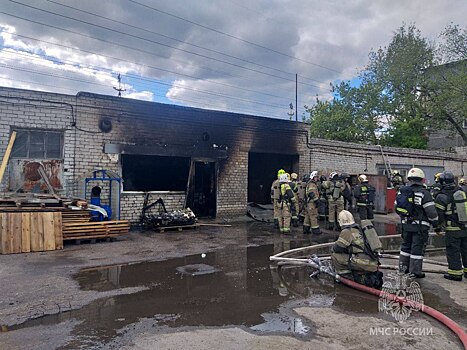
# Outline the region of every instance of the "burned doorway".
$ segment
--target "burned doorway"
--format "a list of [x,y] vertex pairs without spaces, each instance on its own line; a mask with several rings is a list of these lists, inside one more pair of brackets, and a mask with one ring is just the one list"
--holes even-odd
[[191,208],[197,217],[215,217],[216,213],[216,163],[211,161],[191,161],[190,178],[188,186],[187,206]]
[[260,204],[267,204],[271,203],[270,196],[271,183],[277,178],[277,171],[281,168],[290,173],[293,172],[298,172],[299,156],[297,155],[278,154],[264,153],[249,152],[248,167],[248,202],[254,202]]

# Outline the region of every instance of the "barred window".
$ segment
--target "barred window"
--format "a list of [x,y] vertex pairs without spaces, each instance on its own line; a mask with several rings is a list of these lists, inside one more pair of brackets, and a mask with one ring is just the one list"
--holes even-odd
[[41,159],[63,159],[63,144],[64,134],[63,132],[39,130],[32,130],[18,129],[16,137],[10,158]]

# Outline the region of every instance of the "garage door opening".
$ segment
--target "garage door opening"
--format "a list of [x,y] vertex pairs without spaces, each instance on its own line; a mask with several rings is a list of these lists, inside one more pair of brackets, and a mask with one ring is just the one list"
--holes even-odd
[[197,217],[209,217],[214,218],[216,214],[216,162],[194,161],[191,166],[189,188],[187,200],[187,206],[191,208]]
[[190,158],[186,157],[171,157],[159,156],[137,155],[122,154],[122,169],[123,185],[124,191],[186,191],[190,162]]
[[299,159],[299,155],[293,155],[275,154],[250,152],[248,162],[248,202],[254,202],[260,204],[270,204],[270,190],[272,182],[277,178],[277,171],[282,168],[287,172],[298,172]]

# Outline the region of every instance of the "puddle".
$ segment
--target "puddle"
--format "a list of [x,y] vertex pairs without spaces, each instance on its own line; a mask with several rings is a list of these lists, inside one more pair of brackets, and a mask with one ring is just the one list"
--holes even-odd
[[[378,303],[374,297],[334,283],[327,275],[316,279],[309,279],[310,270],[305,267],[280,267],[270,265],[268,257],[282,251],[309,245],[309,237],[295,239],[287,238],[271,244],[248,247],[232,246],[212,253],[192,255],[166,261],[116,265],[83,270],[75,277],[82,290],[107,291],[130,287],[146,287],[141,291],[131,294],[100,298],[81,309],[43,317],[12,327],[11,330],[39,325],[53,325],[68,319],[80,321],[72,333],[73,340],[65,347],[71,349],[97,347],[115,338],[121,330],[141,320],[150,320],[155,327],[208,327],[241,326],[259,334],[268,333],[280,333],[303,338],[312,337],[313,325],[293,312],[293,308],[302,306],[323,307],[333,307],[340,311],[367,315],[378,313]],[[465,313],[448,306],[453,304],[447,292],[429,289],[425,294],[429,305],[447,312],[455,319],[465,317]],[[400,240],[385,240],[386,249],[399,249]],[[440,237],[432,237],[428,247],[443,244]],[[330,240],[323,235],[323,241]]]

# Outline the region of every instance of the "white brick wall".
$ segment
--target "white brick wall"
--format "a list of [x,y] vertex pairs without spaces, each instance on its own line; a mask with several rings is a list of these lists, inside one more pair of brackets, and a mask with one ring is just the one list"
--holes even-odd
[[[105,143],[159,147],[168,151],[172,146],[190,148],[208,146],[212,143],[228,146],[227,159],[218,160],[217,207],[217,216],[225,216],[246,213],[248,168],[248,151],[254,152],[298,154],[300,158],[299,170],[300,176],[313,170],[361,173],[367,167],[368,173],[376,173],[378,164],[383,164],[380,147],[316,139],[307,140],[308,125],[301,123],[179,107],[113,97],[81,93],[75,96],[5,88],[0,89],[0,157],[4,154],[12,127],[21,127],[63,130],[65,135],[64,164],[64,191],[69,195],[82,195],[83,178],[90,176],[93,170],[106,169],[121,174],[120,162],[112,160],[103,150]],[[458,176],[463,174],[463,164],[466,160],[466,152],[460,154],[392,148],[383,148],[391,163],[430,166],[444,166]],[[121,193],[121,217],[137,222],[141,213],[144,193]],[[168,210],[182,209],[185,198],[185,193],[161,193]],[[113,127],[110,133],[101,133],[98,128],[99,118],[105,116],[111,119]],[[211,135],[207,143],[200,138],[205,131]],[[75,113],[77,129],[72,126],[72,108]],[[5,178],[2,184],[2,189],[9,179]]]

